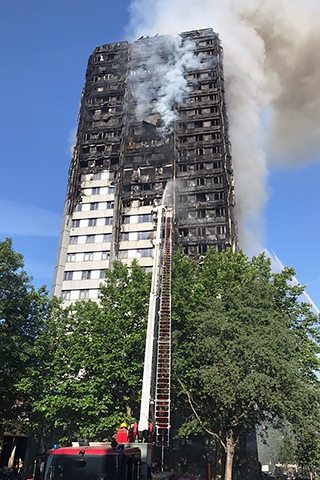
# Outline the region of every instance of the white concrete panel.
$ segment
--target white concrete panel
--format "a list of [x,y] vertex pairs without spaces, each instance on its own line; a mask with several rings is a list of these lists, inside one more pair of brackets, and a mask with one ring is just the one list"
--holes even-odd
[[99,279],[100,277],[100,269],[98,270],[92,270],[91,273],[91,278],[94,279]]
[[94,261],[98,261],[101,260],[101,253],[99,250],[98,252],[94,252],[93,255],[93,259]]
[[92,299],[97,299],[98,297],[99,290],[97,289],[91,289],[93,290],[89,290],[89,298]]
[[101,179],[106,180],[113,179],[114,177],[114,173],[112,173],[108,171],[106,172],[101,172]]
[[70,300],[77,300],[79,296],[79,291],[77,290],[71,290],[70,296]]
[[80,280],[81,280],[82,272],[83,271],[74,271],[73,276],[73,281]]

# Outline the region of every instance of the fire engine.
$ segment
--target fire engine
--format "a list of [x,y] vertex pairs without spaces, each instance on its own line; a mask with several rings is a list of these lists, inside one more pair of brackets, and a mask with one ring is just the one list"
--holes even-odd
[[[138,424],[138,434],[134,442],[119,444],[112,442],[111,444],[93,443],[87,446],[57,447],[48,451],[44,459],[39,459],[36,468],[35,480],[147,480],[153,477],[152,466],[154,462],[153,454],[155,447],[159,447],[162,455],[162,466],[164,458],[164,448],[169,446],[170,436],[170,378],[171,356],[171,264],[172,242],[172,208],[162,205],[155,208],[153,212],[155,230],[153,266],[149,305],[140,413],[140,418]],[[163,480],[168,479],[169,475],[159,473],[156,480]],[[150,422],[152,426],[153,438],[150,439]]]
[[79,446],[55,448],[51,449],[47,453],[43,472],[45,480],[140,480],[141,452],[140,448],[114,448],[110,445],[93,445],[89,446]]

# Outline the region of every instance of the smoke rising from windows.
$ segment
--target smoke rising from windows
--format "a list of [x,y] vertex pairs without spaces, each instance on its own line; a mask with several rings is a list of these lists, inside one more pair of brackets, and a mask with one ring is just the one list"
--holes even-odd
[[182,102],[183,96],[186,92],[187,84],[183,74],[185,68],[197,68],[200,64],[199,60],[193,56],[193,44],[190,40],[183,41],[181,37],[175,36],[162,38],[162,54],[159,53],[159,46],[157,43],[148,45],[148,57],[145,67],[140,67],[135,65],[136,55],[139,55],[141,46],[138,41],[133,47],[131,54],[132,54],[133,68],[130,78],[133,87],[132,91],[137,103],[136,109],[137,115],[143,118],[153,112],[148,112],[149,105],[153,103],[155,111],[159,112],[166,130],[170,130],[172,123],[177,117],[173,109],[174,104]]
[[224,51],[224,63],[226,94],[232,147],[240,241],[241,246],[251,253],[261,250],[263,229],[262,212],[267,199],[267,174],[269,165],[280,164],[289,167],[298,166],[315,161],[320,149],[320,63],[318,59],[320,48],[320,34],[318,23],[320,4],[317,0],[223,0],[149,0],[131,0],[131,12],[130,33],[135,39],[142,35],[169,34],[174,35],[184,31],[210,27],[219,33]]

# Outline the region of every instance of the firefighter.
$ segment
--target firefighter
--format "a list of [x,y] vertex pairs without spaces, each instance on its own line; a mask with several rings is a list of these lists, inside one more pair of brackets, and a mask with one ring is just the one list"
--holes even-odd
[[129,442],[135,442],[138,435],[138,423],[135,423],[131,425],[129,429]]
[[129,438],[128,425],[126,422],[122,422],[119,429],[118,429],[115,440],[116,440],[117,443],[127,443],[129,442]]
[[17,472],[20,474],[22,473],[23,465],[23,460],[20,458],[19,457],[18,464],[18,468]]

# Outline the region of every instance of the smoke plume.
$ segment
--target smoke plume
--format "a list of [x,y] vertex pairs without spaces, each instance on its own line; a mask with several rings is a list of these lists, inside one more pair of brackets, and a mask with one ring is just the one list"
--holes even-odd
[[[159,45],[151,42],[148,46],[148,59],[144,67],[135,67],[136,53],[136,48],[139,53],[139,42],[132,48],[132,59],[134,68],[131,71],[130,79],[132,86],[131,90],[137,102],[136,111],[137,115],[143,117],[147,115],[150,104],[154,103],[154,109],[160,114],[166,130],[170,129],[176,117],[176,115],[172,108],[175,103],[181,102],[187,88],[187,82],[182,74],[186,68],[196,68],[200,65],[200,61],[193,56],[193,43],[189,41],[182,42],[181,36],[173,36],[171,37],[162,37],[162,57],[159,53]],[[165,57],[166,61],[162,61]]]
[[268,165],[281,164],[290,167],[316,161],[320,145],[320,63],[318,59],[320,48],[320,31],[318,25],[320,10],[320,0],[222,0],[131,0],[131,13],[130,31],[134,39],[142,35],[168,34],[175,35],[184,31],[211,27],[220,35],[224,51],[224,63],[226,95],[230,125],[230,135],[233,148],[233,158],[240,239],[241,246],[251,253],[262,248],[262,213],[267,197],[267,177]]

